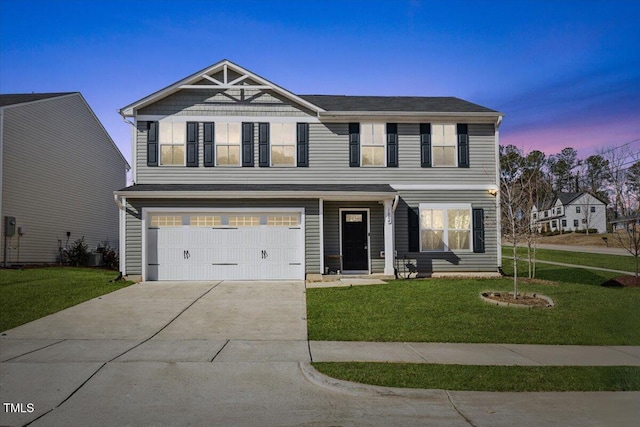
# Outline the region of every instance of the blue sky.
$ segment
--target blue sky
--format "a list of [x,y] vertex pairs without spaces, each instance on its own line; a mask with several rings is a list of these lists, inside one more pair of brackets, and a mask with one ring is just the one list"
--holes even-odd
[[0,0],[0,93],[80,91],[126,157],[130,158],[130,131],[116,110],[222,59],[228,59],[297,94],[456,96],[506,113],[500,134],[501,145],[514,144],[527,151],[538,149],[550,154],[572,145],[583,158],[602,148],[620,145],[640,138],[640,0],[434,1],[326,1],[100,0]]

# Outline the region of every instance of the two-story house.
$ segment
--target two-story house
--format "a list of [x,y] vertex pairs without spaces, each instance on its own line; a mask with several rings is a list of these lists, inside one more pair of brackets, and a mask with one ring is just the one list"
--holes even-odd
[[273,279],[304,279],[325,273],[336,260],[342,273],[378,273],[393,275],[397,262],[405,257],[414,261],[420,272],[497,272],[501,257],[498,236],[498,131],[502,113],[453,97],[297,95],[225,59],[125,107],[119,113],[133,124],[133,185],[116,192],[121,222],[121,267],[124,274],[141,276],[146,280]]
[[74,241],[83,237],[90,250],[107,244],[116,249],[119,245],[119,212],[113,201],[113,192],[127,184],[126,175],[129,165],[80,92],[52,93],[0,94],[0,210],[2,218],[2,241],[0,255],[3,265],[56,263],[62,248],[72,245]]
[[568,232],[581,231],[589,229],[595,229],[599,233],[606,233],[607,229],[606,224],[606,203],[591,194],[584,192],[577,192],[575,193],[560,193],[556,196],[551,197],[538,204],[532,208],[531,217],[532,226],[536,228],[538,232]]

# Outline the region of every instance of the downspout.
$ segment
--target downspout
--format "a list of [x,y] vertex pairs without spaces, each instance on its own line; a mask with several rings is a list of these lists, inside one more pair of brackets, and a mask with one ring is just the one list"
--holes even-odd
[[118,112],[121,116],[123,121],[128,124],[132,127],[130,139],[132,163],[131,165],[132,181],[135,184],[137,181],[137,164],[136,166],[137,161],[136,150],[137,146],[136,141],[136,133],[135,133],[137,129],[135,124],[129,120],[127,120],[125,116],[119,111]]
[[394,213],[395,214],[397,207],[399,203],[399,196],[397,193],[394,198],[394,200],[392,204],[392,213]]

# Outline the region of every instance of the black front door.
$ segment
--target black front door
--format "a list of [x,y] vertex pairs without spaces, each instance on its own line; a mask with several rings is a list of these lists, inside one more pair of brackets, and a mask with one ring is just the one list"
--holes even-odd
[[369,267],[368,256],[368,236],[367,225],[368,223],[366,211],[343,211],[341,216],[342,232],[342,253],[343,269],[347,271],[352,270],[368,271]]

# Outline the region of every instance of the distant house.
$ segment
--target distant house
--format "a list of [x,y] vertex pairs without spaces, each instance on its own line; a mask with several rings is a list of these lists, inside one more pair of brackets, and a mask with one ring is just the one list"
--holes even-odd
[[0,260],[9,264],[52,263],[57,261],[60,248],[84,236],[90,250],[106,242],[118,249],[118,210],[113,201],[113,192],[126,184],[126,175],[129,165],[80,93],[0,94],[0,211],[2,218],[2,239]]
[[606,203],[592,195],[585,192],[579,192],[577,193],[561,193],[556,196],[547,199],[538,205],[533,207],[531,216],[533,225],[540,232],[551,232],[555,231],[570,232],[596,228],[598,233],[606,233]]

